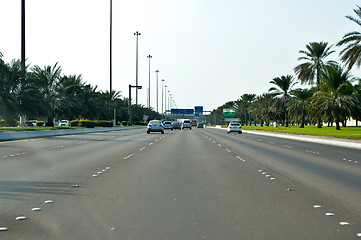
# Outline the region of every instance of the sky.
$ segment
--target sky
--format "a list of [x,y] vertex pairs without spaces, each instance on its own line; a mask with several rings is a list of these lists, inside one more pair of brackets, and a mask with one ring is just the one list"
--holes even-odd
[[[246,93],[260,95],[268,91],[271,79],[285,75],[294,75],[293,68],[298,65],[299,50],[304,50],[307,43],[324,41],[334,45],[347,33],[360,30],[358,25],[344,17],[348,15],[356,16],[353,11],[360,2],[356,0],[256,0],[250,1],[236,0],[113,0],[112,79],[113,90],[120,91],[123,97],[128,97],[129,84],[136,85],[136,30],[142,34],[138,37],[138,85],[143,86],[138,92],[138,102],[146,107],[149,84],[149,60],[146,56],[151,55],[150,64],[150,89],[151,107],[155,110],[162,111],[162,83],[167,86],[167,99],[172,95],[172,107],[191,109],[195,106],[203,106],[205,111],[211,111],[229,101],[235,101]],[[97,90],[106,91],[110,89],[110,0],[26,0],[26,52],[27,64],[43,67],[57,63],[65,75],[82,75],[84,82],[93,86],[97,86]],[[21,58],[21,0],[0,0],[0,50],[6,63]],[[335,53],[330,56],[330,60],[339,61],[339,48],[334,46]],[[156,70],[158,70],[158,109],[156,102]],[[351,72],[356,77],[361,77],[361,71],[356,69]],[[135,88],[132,92],[133,103],[135,100]],[[296,85],[301,88],[310,87],[305,85]]]

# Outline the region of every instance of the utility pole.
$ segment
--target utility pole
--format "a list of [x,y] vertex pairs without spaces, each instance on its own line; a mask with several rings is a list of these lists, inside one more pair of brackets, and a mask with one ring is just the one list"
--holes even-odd
[[[136,33],[133,34],[136,36],[136,86],[138,86],[138,36],[142,34],[141,33],[140,34],[137,30]],[[136,104],[138,104],[138,88],[136,88]]]

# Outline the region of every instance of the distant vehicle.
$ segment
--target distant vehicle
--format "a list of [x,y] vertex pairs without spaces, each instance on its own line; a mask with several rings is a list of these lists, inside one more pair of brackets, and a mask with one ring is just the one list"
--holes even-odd
[[163,121],[157,120],[152,120],[148,123],[147,128],[147,133],[149,134],[151,132],[162,132],[160,133],[164,134],[164,128],[162,122]]
[[204,126],[203,122],[199,122],[197,125],[197,128],[204,128]]
[[233,122],[229,123],[229,124],[227,128],[227,133],[234,132],[239,132],[237,133],[242,134],[242,127],[240,123]]
[[189,120],[183,120],[182,125],[182,129],[187,128],[192,129],[191,121]]
[[192,120],[191,125],[195,127],[197,126],[197,121],[196,120]]
[[171,124],[173,124],[173,129],[177,129],[181,130],[182,126],[182,125],[179,121],[175,121]]
[[29,122],[31,122],[34,128],[35,127],[37,126],[36,122],[38,121],[36,120],[29,120]]
[[62,120],[59,122],[59,126],[61,127],[65,126],[69,126],[69,121],[67,120]]
[[164,121],[163,123],[164,129],[169,129],[173,130],[173,126],[172,122],[168,121]]

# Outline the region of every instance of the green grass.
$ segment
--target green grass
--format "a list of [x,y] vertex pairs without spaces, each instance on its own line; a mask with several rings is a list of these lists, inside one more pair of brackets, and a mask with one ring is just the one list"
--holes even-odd
[[287,128],[283,126],[276,127],[270,126],[269,127],[265,126],[261,127],[262,126],[243,126],[241,127],[245,130],[256,130],[276,132],[286,133],[293,134],[309,135],[324,136],[328,136],[344,138],[361,139],[361,127],[341,127],[341,130],[336,130],[336,126],[330,127],[326,127],[318,128],[315,126],[305,126],[305,128],[301,128],[298,126],[290,126]]

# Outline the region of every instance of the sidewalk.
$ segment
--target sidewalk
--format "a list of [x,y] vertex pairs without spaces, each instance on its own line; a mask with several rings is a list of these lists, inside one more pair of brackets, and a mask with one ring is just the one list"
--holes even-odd
[[[270,136],[282,138],[295,140],[302,141],[311,142],[330,145],[345,147],[357,149],[361,149],[361,140],[331,137],[317,136],[307,135],[287,134],[275,132],[271,132],[252,130],[243,130],[244,133],[254,134],[259,135]],[[227,130],[226,128],[214,127],[210,127],[216,129]]]

